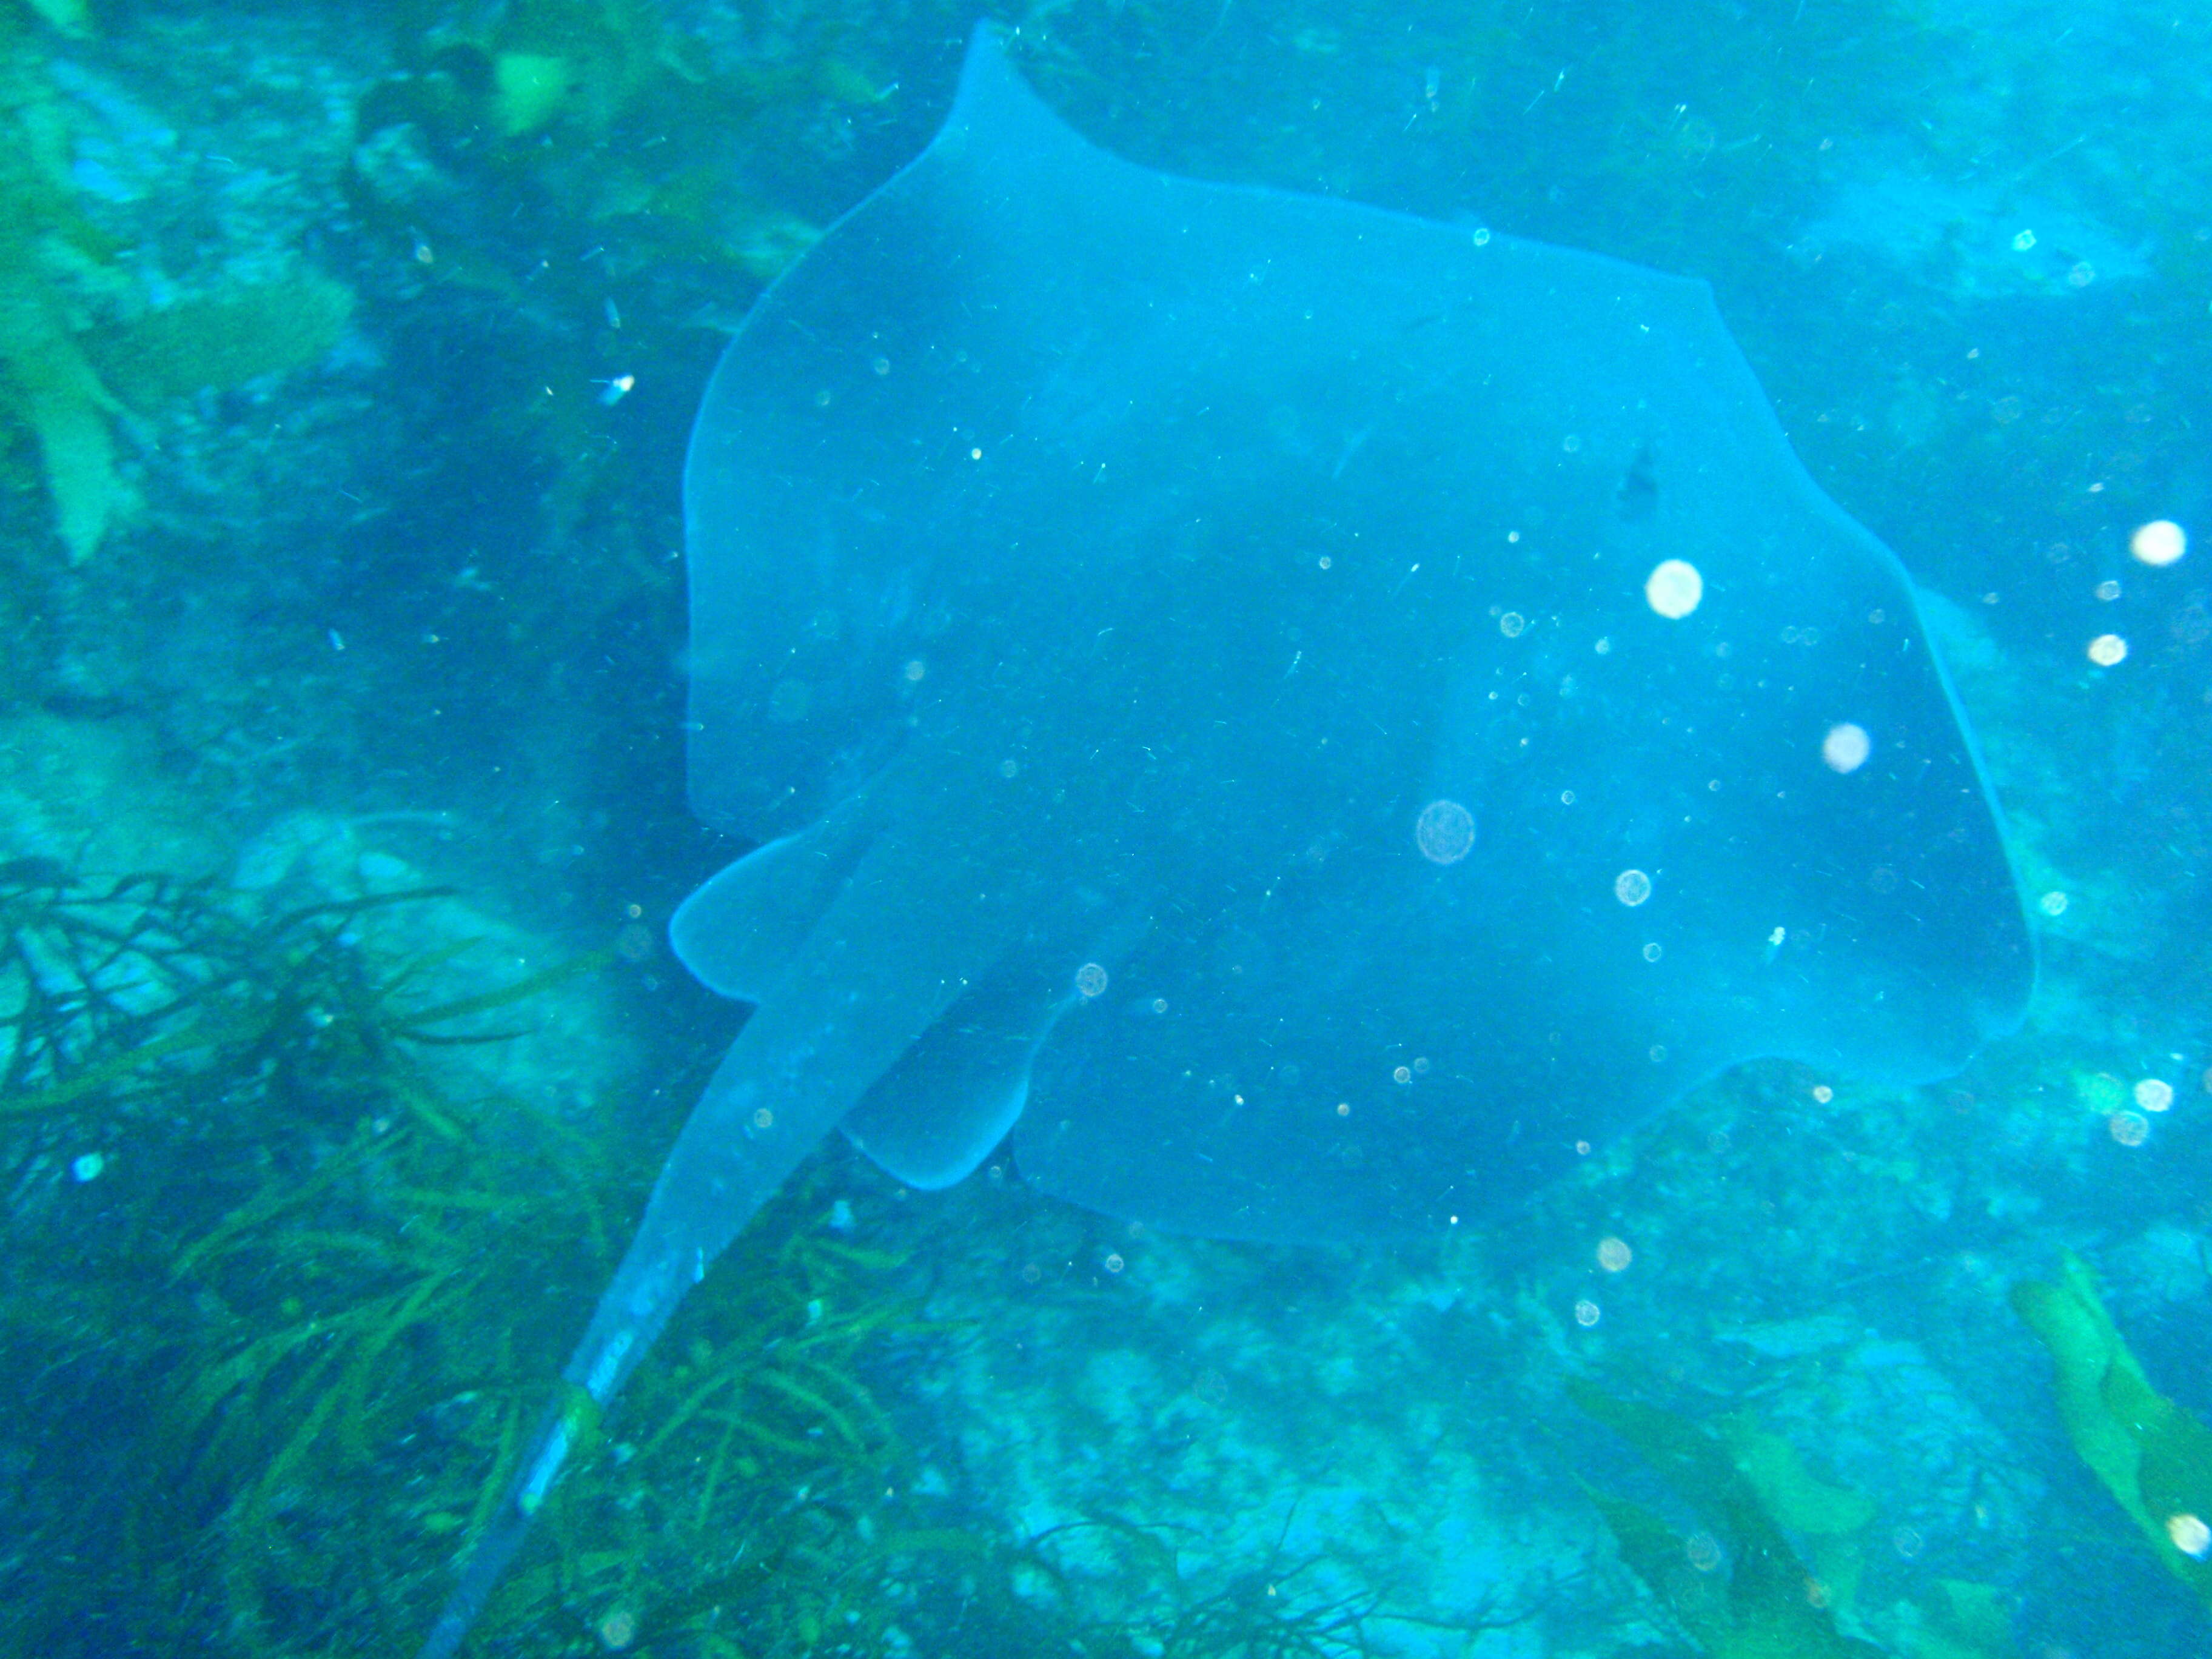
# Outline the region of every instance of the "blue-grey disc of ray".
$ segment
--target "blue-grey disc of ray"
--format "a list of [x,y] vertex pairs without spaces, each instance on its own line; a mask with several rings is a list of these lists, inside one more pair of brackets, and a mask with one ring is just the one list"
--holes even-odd
[[684,483],[691,599],[690,796],[704,821],[760,845],[686,902],[672,939],[695,975],[754,1009],[669,1158],[633,1246],[566,1373],[570,1389],[430,1646],[450,1651],[592,1407],[611,1396],[706,1267],[820,1137],[838,1127],[892,1174],[924,1188],[957,1182],[1012,1134],[1015,1167],[1035,1188],[1121,1218],[1213,1236],[1306,1242],[1421,1233],[1498,1214],[1720,1070],[1764,1055],[1900,1084],[1943,1076],[2021,1017],[2034,959],[1988,785],[1899,561],[1807,477],[1702,285],[1587,254],[1302,194],[1192,182],[1123,162],[1082,140],[1021,83],[988,26],[975,37],[951,116],[925,153],[841,221],[759,300],[719,365],[696,421]]

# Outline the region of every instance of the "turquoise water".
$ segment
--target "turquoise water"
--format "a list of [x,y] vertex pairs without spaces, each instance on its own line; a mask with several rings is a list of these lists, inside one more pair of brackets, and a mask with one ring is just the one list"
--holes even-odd
[[[1005,13],[1022,71],[1088,137],[1156,168],[1358,200],[1703,277],[1815,479],[1911,571],[1999,794],[2043,962],[2029,1022],[1951,1081],[1910,1091],[1772,1063],[1723,1078],[1507,1218],[1431,1243],[1315,1249],[1175,1238],[1042,1198],[1003,1152],[948,1192],[908,1193],[840,1142],[821,1150],[694,1296],[572,1469],[478,1633],[483,1652],[1607,1656],[1635,1653],[2185,1656],[2204,1651],[2212,1467],[2212,1244],[2204,870],[2212,621],[2201,546],[2161,565],[2130,551],[2145,524],[2210,533],[2212,28],[2191,16],[1997,4],[1316,8],[1078,3]],[[760,286],[927,142],[946,109],[970,15],[935,7],[620,5],[200,8],[20,6],[0,21],[0,353],[9,492],[0,501],[0,988],[7,998],[0,1630],[23,1653],[407,1651],[430,1626],[736,1017],[667,954],[674,905],[739,850],[685,809],[681,459],[705,377]],[[2071,1412],[2136,1480],[2134,1517],[2084,1462],[2023,1304],[2096,1360]]]

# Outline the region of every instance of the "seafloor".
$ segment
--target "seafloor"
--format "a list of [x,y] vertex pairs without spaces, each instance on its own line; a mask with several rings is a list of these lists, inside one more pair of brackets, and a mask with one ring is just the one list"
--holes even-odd
[[[2212,523],[2212,21],[2191,9],[1965,0],[1398,3],[1042,0],[994,9],[1041,91],[1091,137],[1152,166],[1341,195],[1603,252],[1707,278],[1814,476],[1913,570],[2003,799],[2045,963],[2030,1023],[1948,1085],[1899,1092],[1773,1065],[1725,1078],[1511,1219],[1419,1249],[1310,1250],[1160,1237],[1034,1196],[1005,1157],[950,1193],[908,1194],[841,1145],[826,1149],[695,1296],[561,1490],[476,1640],[490,1654],[1402,1656],[2191,1659],[2212,1650],[2212,547],[2158,567],[2129,556],[2137,525]],[[689,983],[663,940],[672,905],[733,854],[683,805],[679,465],[691,407],[730,328],[763,284],[928,137],[973,14],[937,0],[6,0],[0,10],[0,1652],[40,1656],[407,1652],[499,1490],[735,1012]]]

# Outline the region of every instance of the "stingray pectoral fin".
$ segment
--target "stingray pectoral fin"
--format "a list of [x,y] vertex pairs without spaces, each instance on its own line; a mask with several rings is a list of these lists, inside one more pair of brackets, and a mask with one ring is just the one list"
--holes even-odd
[[854,797],[802,831],[767,842],[713,876],[679,906],[670,923],[670,945],[687,969],[711,991],[732,1000],[757,1003],[796,957],[866,850],[870,818],[864,797]]
[[1080,999],[1065,975],[1004,969],[963,997],[872,1086],[840,1125],[848,1139],[887,1172],[910,1186],[929,1191],[951,1187],[970,1173],[1014,1126],[1027,1102],[1032,1062],[1055,1024]]

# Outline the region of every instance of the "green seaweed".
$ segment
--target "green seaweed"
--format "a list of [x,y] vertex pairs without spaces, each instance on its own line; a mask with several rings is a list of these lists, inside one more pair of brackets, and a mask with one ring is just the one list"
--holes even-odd
[[2208,1546],[2206,1528],[2212,1525],[2212,1432],[2154,1389],[2104,1306],[2094,1271],[2081,1256],[2066,1250],[2057,1282],[2026,1281],[2014,1287],[2011,1303],[2051,1353],[2058,1412],[2076,1451],[2136,1526],[2158,1560],[2212,1607],[2212,1546]]
[[[86,877],[41,859],[0,866],[0,1161],[18,1200],[0,1227],[0,1382],[34,1458],[12,1521],[27,1569],[3,1570],[11,1643],[48,1655],[196,1650],[252,1656],[406,1640],[426,1625],[459,1544],[484,1522],[548,1397],[542,1375],[611,1260],[652,1172],[652,1146],[613,1147],[523,1097],[490,1091],[445,1059],[606,958],[599,954],[455,994],[464,940],[407,951],[382,941],[442,931],[372,925],[451,903],[438,889],[288,907],[208,882]],[[549,1500],[544,1540],[486,1620],[487,1636],[520,1651],[567,1651],[571,1627],[548,1603],[617,1610],[665,1636],[698,1584],[726,1577],[724,1540],[744,1539],[748,1565],[700,1617],[717,1626],[786,1633],[745,1651],[799,1653],[796,1630],[828,1628],[864,1601],[886,1621],[854,1521],[895,1454],[890,1429],[857,1367],[865,1350],[918,1316],[873,1289],[902,1259],[825,1235],[826,1199],[800,1182],[698,1295],[671,1339],[687,1362],[655,1369]],[[750,1570],[763,1557],[795,1564],[783,1577]]]
[[0,12],[0,420],[27,427],[37,440],[59,536],[74,562],[90,556],[131,496],[116,472],[109,422],[119,408],[80,349],[73,296],[76,273],[110,260],[114,251],[77,209],[70,175],[65,105],[45,70],[43,54],[11,13]]
[[303,270],[286,277],[233,285],[186,298],[124,323],[87,331],[83,349],[125,403],[142,406],[157,398],[189,395],[206,388],[225,389],[315,362],[339,342],[352,316],[355,299],[349,288],[315,272]]
[[1576,1404],[1632,1443],[1711,1531],[1686,1538],[1657,1515],[1631,1501],[1585,1486],[1616,1538],[1624,1561],[1665,1605],[1686,1638],[1714,1659],[1878,1659],[1881,1650],[1838,1630],[1832,1611],[1838,1593],[1798,1558],[1774,1510],[1778,1507],[1838,1523],[1860,1512],[1850,1494],[1813,1480],[1792,1451],[1778,1456],[1767,1437],[1737,1422],[1724,1438],[1673,1413],[1608,1395],[1587,1382],[1570,1382],[1567,1390]]
[[[83,212],[70,169],[70,108],[46,71],[43,49],[9,12],[0,11],[0,426],[18,425],[35,439],[58,536],[73,564],[90,559],[118,521],[136,507],[136,495],[118,468],[113,426],[128,407],[144,410],[156,400],[298,368],[324,356],[342,335],[353,307],[351,292],[332,280],[304,271],[277,280],[223,283],[164,307],[126,317],[129,284],[117,245]],[[82,32],[83,9],[58,3],[39,8],[61,33]]]

